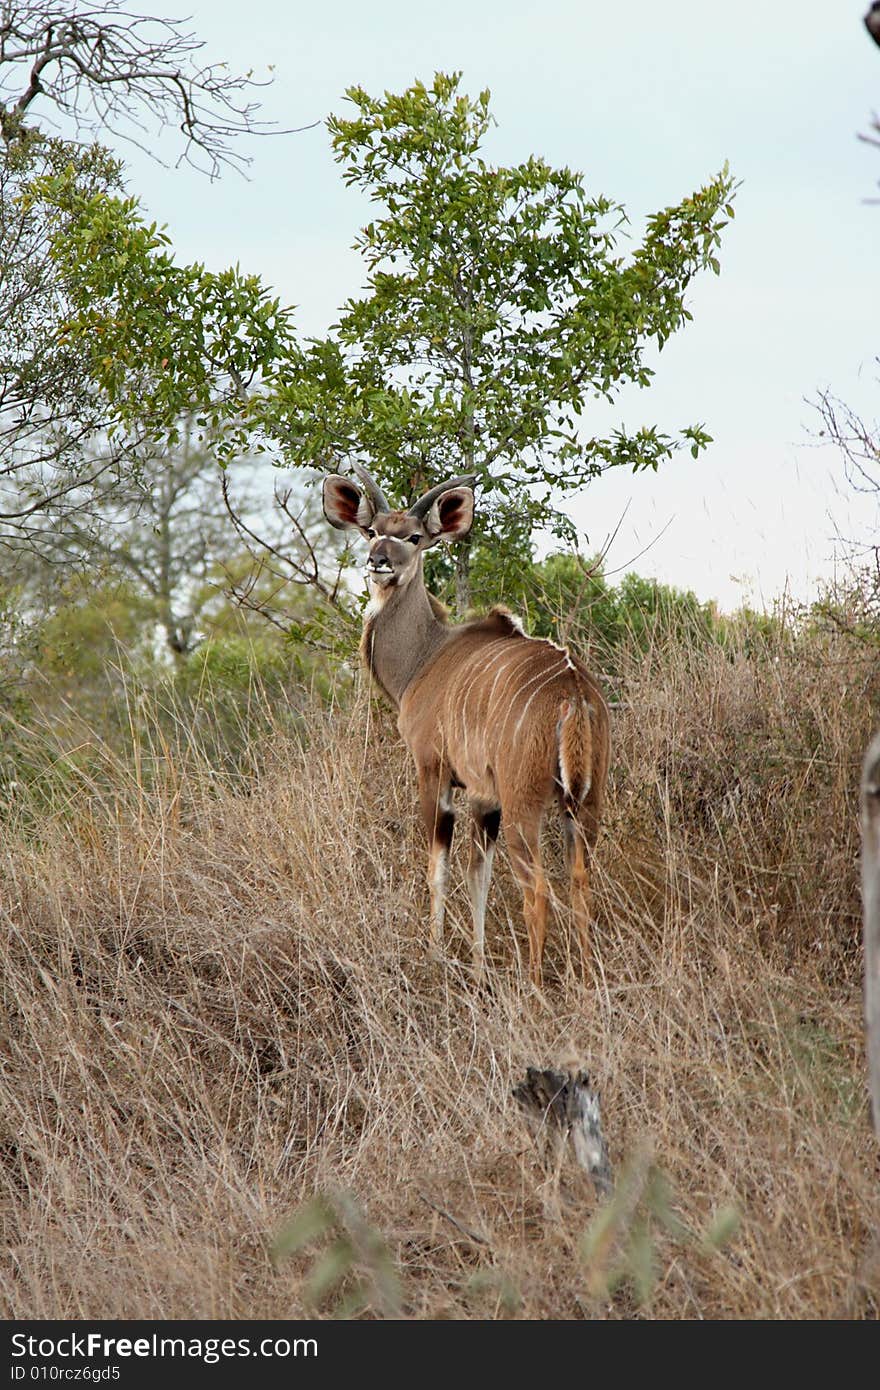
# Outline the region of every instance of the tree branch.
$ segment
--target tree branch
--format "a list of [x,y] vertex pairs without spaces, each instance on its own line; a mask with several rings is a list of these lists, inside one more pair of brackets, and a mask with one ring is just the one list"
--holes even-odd
[[0,131],[8,142],[20,127],[22,118],[40,97],[74,122],[78,132],[99,133],[103,128],[138,145],[129,128],[144,128],[138,111],[147,110],[162,126],[178,128],[185,140],[181,159],[215,178],[225,164],[243,169],[251,158],[234,149],[232,141],[241,135],[294,133],[257,118],[259,107],[251,95],[270,84],[247,75],[239,77],[223,64],[200,65],[196,58],[205,45],[176,20],[141,15],[126,8],[124,0],[105,0],[104,5],[90,6],[78,0],[66,5],[45,5],[36,0],[4,4],[0,61]]

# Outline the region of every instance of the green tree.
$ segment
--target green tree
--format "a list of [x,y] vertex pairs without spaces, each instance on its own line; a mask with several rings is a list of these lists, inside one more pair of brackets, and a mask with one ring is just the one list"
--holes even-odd
[[[202,620],[212,606],[216,608],[223,585],[223,563],[236,559],[241,541],[223,503],[222,474],[210,445],[188,419],[179,423],[177,443],[158,448],[142,445],[126,475],[85,480],[72,496],[77,504],[60,535],[49,516],[31,533],[31,547],[52,563],[113,576],[132,585],[162,636],[165,651],[178,661],[188,655],[200,641]],[[241,460],[236,470],[239,504],[254,506],[252,462]]]
[[[264,131],[253,96],[261,84],[222,65],[202,62],[202,43],[176,21],[141,14],[120,0],[102,4],[8,0],[0,15],[0,546],[26,546],[47,512],[60,530],[70,517],[81,522],[84,501],[135,467],[144,437],[172,427],[176,407],[167,403],[180,363],[192,371],[193,357],[187,331],[187,293],[201,297],[201,324],[235,318],[249,291],[235,271],[218,276],[178,272],[160,254],[150,259],[143,250],[164,246],[161,234],[134,216],[135,203],[123,197],[121,166],[102,145],[82,143],[82,136],[114,135],[141,143],[145,119],[179,133],[181,157],[215,177],[223,165],[247,163],[235,137]],[[234,394],[246,380],[247,350],[230,347],[236,331],[205,328],[199,340],[201,380],[235,379]],[[141,370],[129,351],[141,314],[156,352]],[[138,402],[137,389],[154,365],[161,420],[149,395]],[[49,137],[40,122],[50,122],[75,138]],[[130,410],[120,411],[118,397],[126,388]],[[204,401],[206,390],[191,389],[187,395]],[[147,265],[157,272],[151,283],[142,276]]]
[[[26,541],[42,513],[51,508],[56,521],[78,509],[73,495],[81,485],[116,472],[128,444],[128,435],[110,444],[105,433],[110,421],[108,406],[80,349],[63,334],[62,326],[75,307],[52,251],[50,230],[42,210],[29,193],[34,179],[63,176],[75,182],[85,197],[119,190],[119,165],[100,147],[78,148],[64,141],[31,133],[6,146],[0,166],[0,510],[0,527],[7,543]],[[55,233],[63,238],[70,224],[61,217]]]
[[[702,190],[649,218],[643,243],[626,259],[618,252],[618,236],[626,221],[623,209],[603,196],[589,197],[580,174],[533,157],[513,167],[492,167],[480,153],[492,119],[486,90],[473,100],[459,91],[460,75],[437,74],[429,87],[419,82],[401,94],[374,98],[357,86],[346,93],[357,114],[327,123],[346,182],[362,188],[378,210],[355,243],[366,263],[368,294],[347,303],[331,336],[310,346],[299,371],[274,380],[266,423],[277,430],[291,461],[324,465],[358,458],[395,494],[411,498],[442,475],[475,473],[482,493],[482,523],[500,551],[511,503],[531,521],[570,536],[572,529],[553,502],[609,466],[655,467],[685,442],[696,455],[710,438],[699,424],[684,428],[677,440],[648,425],[631,434],[620,428],[604,438],[584,435],[580,416],[598,396],[612,401],[625,382],[647,387],[654,372],[644,359],[648,344],[662,345],[689,317],[684,295],[696,271],[719,266],[715,256],[734,190],[726,168]],[[469,605],[471,551],[465,543],[456,549],[458,610]]]
[[[699,424],[685,427],[675,439],[649,425],[631,434],[621,428],[604,437],[584,435],[580,416],[597,396],[613,401],[624,383],[650,384],[647,348],[662,345],[690,316],[684,296],[696,271],[712,267],[734,188],[726,169],[699,192],[650,218],[642,244],[626,259],[617,250],[625,214],[606,198],[587,196],[581,175],[534,158],[514,167],[491,168],[480,155],[491,120],[488,92],[473,100],[459,93],[459,77],[438,74],[429,88],[419,82],[403,94],[376,100],[357,87],[348,92],[357,117],[329,119],[333,145],[348,182],[361,186],[381,211],[357,239],[367,267],[368,294],[346,304],[331,334],[302,348],[295,340],[289,314],[255,277],[175,264],[165,233],[146,221],[136,203],[101,192],[86,197],[62,177],[42,181],[37,190],[57,220],[53,252],[77,307],[66,330],[85,356],[115,415],[128,427],[147,416],[152,428],[172,433],[181,412],[193,410],[226,458],[265,447],[290,466],[328,468],[360,459],[397,495],[411,498],[442,475],[474,472],[482,493],[480,526],[471,545],[485,544],[484,562],[508,584],[529,554],[529,534],[540,524],[571,540],[574,530],[556,503],[610,466],[654,467],[685,443],[696,455],[710,438]],[[473,546],[462,545],[455,554],[455,597],[459,612],[469,605]]]
[[149,661],[151,641],[149,606],[135,586],[112,578],[99,582],[77,574],[61,586],[54,609],[36,625],[31,638],[38,670],[69,698],[76,698],[80,711],[87,693],[97,705],[103,704],[109,683],[123,680],[124,670],[130,665]]
[[60,341],[74,344],[106,401],[115,428],[135,429],[177,443],[181,419],[193,415],[199,427],[211,433],[216,452],[224,460],[249,449],[255,423],[242,417],[271,370],[289,369],[296,350],[287,310],[267,291],[258,277],[243,274],[237,266],[213,273],[200,264],[177,264],[166,232],[144,217],[136,198],[122,198],[103,190],[85,190],[70,170],[34,181],[30,190],[51,232],[51,255],[73,308],[60,330]]
[[[179,422],[177,443],[142,448],[126,477],[84,482],[74,495],[78,503],[60,534],[47,516],[33,526],[27,557],[17,554],[14,562],[28,582],[18,585],[23,612],[48,611],[56,603],[59,577],[75,572],[105,586],[119,584],[137,598],[137,614],[158,657],[160,648],[180,668],[205,639],[260,644],[268,624],[288,640],[295,636],[315,647],[351,640],[350,597],[344,593],[340,572],[331,580],[334,556],[316,495],[297,484],[271,494],[255,459],[240,459],[225,473],[218,467],[211,440],[189,419]],[[259,517],[259,546],[247,521]],[[0,564],[0,580],[13,566]]]
[[604,576],[601,557],[585,559],[571,552],[557,552],[535,565],[524,577],[523,610],[529,632],[570,644],[584,656],[596,651],[600,662],[607,666],[623,635],[618,595]]

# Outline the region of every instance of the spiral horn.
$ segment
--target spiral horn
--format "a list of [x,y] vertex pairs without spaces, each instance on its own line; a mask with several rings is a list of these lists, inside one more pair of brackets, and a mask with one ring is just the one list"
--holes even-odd
[[377,512],[390,512],[392,509],[381,489],[369,473],[356,462],[352,464],[353,469],[362,483],[371,503]]
[[438,498],[447,491],[460,486],[473,487],[476,480],[476,475],[464,475],[453,478],[437,485],[424,494],[408,508],[408,514],[422,520]]

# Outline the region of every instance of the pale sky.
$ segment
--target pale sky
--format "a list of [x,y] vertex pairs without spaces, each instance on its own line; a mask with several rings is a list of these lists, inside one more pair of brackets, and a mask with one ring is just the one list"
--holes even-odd
[[[264,113],[284,126],[300,127],[341,109],[346,86],[397,91],[440,70],[463,69],[466,91],[490,87],[497,126],[484,151],[490,162],[515,163],[534,153],[585,172],[587,189],[625,204],[637,237],[643,216],[701,187],[727,160],[741,185],[720,254],[723,274],[698,280],[688,300],[695,318],[658,356],[652,389],[626,394],[616,415],[585,416],[585,430],[652,423],[669,433],[698,421],[716,440],[697,462],[684,452],[654,476],[611,471],[569,505],[589,551],[620,526],[606,560],[609,571],[634,568],[733,608],[745,601],[768,605],[783,589],[804,598],[835,568],[836,534],[865,538],[877,534],[878,503],[850,492],[837,453],[810,440],[820,421],[808,402],[827,387],[874,420],[877,416],[880,340],[877,269],[880,228],[880,151],[857,140],[880,105],[880,52],[861,25],[868,0],[741,0],[737,6],[713,6],[702,0],[629,0],[625,6],[602,0],[447,0],[431,6],[385,0],[296,6],[281,0],[191,0],[192,28],[208,41],[207,56],[262,75],[272,63],[275,81],[265,94]],[[190,170],[162,170],[136,151],[127,152],[130,192],[141,195],[152,218],[168,225],[178,257],[218,267],[237,261],[298,307],[296,322],[304,334],[324,335],[343,301],[363,285],[362,264],[350,247],[367,209],[359,194],[344,187],[323,126],[302,133],[247,142],[253,160],[247,182],[231,171],[214,185]]]

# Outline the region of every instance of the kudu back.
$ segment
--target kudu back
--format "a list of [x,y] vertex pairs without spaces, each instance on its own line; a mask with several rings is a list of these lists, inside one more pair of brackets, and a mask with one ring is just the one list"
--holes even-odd
[[588,971],[591,908],[590,863],[597,836],[609,763],[609,716],[599,685],[576,655],[549,641],[527,637],[516,619],[502,608],[457,626],[449,623],[423,583],[423,552],[441,540],[454,541],[468,535],[474,517],[473,477],[454,478],[432,489],[405,510],[392,509],[374,479],[356,464],[360,484],[335,474],[324,479],[324,513],[333,526],[357,530],[370,543],[366,567],[370,592],[361,645],[362,656],[379,686],[398,711],[398,726],[417,768],[421,812],[428,838],[432,945],[441,946],[450,850],[454,826],[453,789],[464,788],[472,819],[467,884],[473,920],[474,973],[483,971],[485,911],[496,841],[502,822],[512,865],[522,891],[532,981],[540,987],[549,904],[548,886],[540,851],[541,826],[554,801],[562,813],[573,910],[585,975]]

